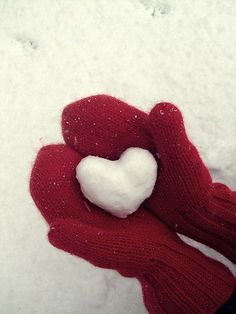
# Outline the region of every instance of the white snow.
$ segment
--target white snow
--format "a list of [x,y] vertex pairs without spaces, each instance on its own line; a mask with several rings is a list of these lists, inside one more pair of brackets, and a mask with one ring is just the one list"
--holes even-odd
[[[236,189],[236,35],[236,2],[232,0],[225,1],[217,0],[139,0],[114,1],[106,0],[20,0],[0,1],[0,166],[0,275],[1,289],[0,296],[1,314],[111,314],[145,314],[140,285],[136,279],[124,278],[114,271],[98,269],[83,260],[58,250],[48,244],[46,235],[48,227],[36,208],[29,194],[28,188],[30,171],[38,149],[43,145],[62,142],[60,126],[60,115],[65,105],[79,98],[100,93],[110,94],[148,112],[155,103],[164,100],[176,103],[183,113],[188,134],[197,147],[215,179],[225,183]],[[204,247],[205,252],[227,264],[226,259]],[[196,245],[194,241],[187,239],[191,245]]]
[[149,151],[136,147],[132,147],[124,151],[118,160],[113,161],[95,156],[87,156],[81,160],[76,169],[76,176],[80,184],[82,193],[89,201],[117,217],[124,218],[136,211],[146,198],[147,199],[151,195],[156,181],[157,173],[157,164],[155,159]]

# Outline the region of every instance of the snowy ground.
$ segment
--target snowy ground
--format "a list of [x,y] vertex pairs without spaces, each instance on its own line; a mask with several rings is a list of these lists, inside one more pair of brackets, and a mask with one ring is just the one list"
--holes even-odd
[[[53,248],[47,242],[47,226],[34,205],[28,191],[30,170],[38,149],[43,145],[62,141],[60,130],[60,114],[65,105],[82,97],[99,93],[106,93],[120,98],[146,111],[150,110],[156,101],[167,100],[176,103],[184,114],[188,132],[216,179],[225,182],[236,190],[236,36],[236,2],[219,0],[129,0],[123,1],[99,0],[0,0],[0,142],[1,174],[0,187],[1,200],[0,211],[0,279],[1,285],[0,300],[1,314],[73,314],[113,313],[146,314],[138,282],[134,279],[123,278],[115,272],[96,268],[84,261]],[[205,248],[205,253],[216,256],[214,252]],[[228,263],[232,271],[236,272],[235,266]]]

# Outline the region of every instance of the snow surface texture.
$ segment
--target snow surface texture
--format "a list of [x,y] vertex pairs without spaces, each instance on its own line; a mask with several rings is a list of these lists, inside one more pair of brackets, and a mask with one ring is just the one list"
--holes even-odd
[[[0,274],[1,290],[0,294],[1,314],[103,314],[118,313],[141,314],[146,313],[139,284],[136,279],[125,278],[113,271],[99,269],[80,259],[53,248],[47,241],[47,226],[31,199],[28,189],[30,171],[38,149],[43,145],[62,141],[60,126],[60,116],[64,105],[83,97],[99,93],[111,94],[148,112],[157,101],[165,100],[177,104],[183,113],[188,134],[199,150],[214,177],[236,189],[236,35],[236,1],[210,0],[164,0],[160,1],[128,0],[124,1],[98,0],[36,0],[0,1],[0,156],[1,160],[0,201]],[[226,259],[213,251],[185,237],[185,241],[200,248],[206,253],[226,263]],[[236,269],[228,262],[231,270]]]
[[119,160],[111,161],[106,159],[93,156],[89,156],[81,160],[76,169],[76,176],[79,182],[80,182],[81,190],[85,197],[94,204],[102,208],[113,215],[120,218],[124,218],[136,211],[143,202],[146,199],[151,196],[157,177],[157,164],[155,159],[149,151],[137,147],[135,148],[129,148],[122,153]]

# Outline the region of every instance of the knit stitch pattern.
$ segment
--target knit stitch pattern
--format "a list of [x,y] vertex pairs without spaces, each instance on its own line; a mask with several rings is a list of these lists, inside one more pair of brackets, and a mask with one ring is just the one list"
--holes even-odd
[[[155,128],[151,130],[150,125],[156,126],[152,121],[153,111],[150,116],[110,96],[100,95],[80,100],[66,107],[63,112],[62,119],[62,126],[63,134],[66,144],[50,145],[41,148],[38,154],[32,170],[30,184],[30,192],[37,206],[49,225],[50,229],[48,236],[51,244],[58,248],[83,258],[97,266],[117,270],[124,276],[137,278],[141,283],[145,306],[151,314],[158,313],[214,313],[221,304],[227,301],[233,292],[235,280],[226,267],[204,255],[195,249],[182,242],[171,228],[175,219],[181,223],[182,216],[185,212],[180,205],[189,200],[187,194],[192,191],[192,187],[187,189],[182,201],[179,194],[179,186],[173,180],[181,174],[174,174],[166,182],[166,192],[163,187],[159,189],[158,182],[162,183],[162,178],[167,154],[175,152],[170,149],[171,145],[167,145],[166,151],[160,151],[160,163],[162,171],[158,179],[154,194],[163,193],[162,201],[167,197],[174,199],[170,203],[174,208],[165,207],[166,216],[174,214],[176,218],[166,219],[162,214],[162,203],[157,203],[157,198],[152,197],[146,204],[150,211],[142,205],[137,212],[125,219],[118,219],[92,204],[82,196],[79,184],[75,176],[75,169],[82,158],[90,154],[115,160],[128,147],[140,147],[155,152],[154,140],[157,147],[157,133]],[[205,203],[209,193],[205,197],[205,192],[195,191],[195,195],[190,198],[189,204],[195,208],[198,204],[199,196],[203,197]],[[222,191],[214,199],[223,212],[225,189],[218,185],[217,190]],[[211,187],[211,179],[206,169],[206,175],[207,184]],[[230,206],[224,215],[228,215],[234,207],[230,201]],[[196,223],[195,231],[198,237],[201,230]],[[192,179],[198,180],[197,172],[193,171],[196,177],[191,174]],[[169,227],[159,220],[157,216],[168,223]],[[181,187],[185,187],[185,181],[181,181]],[[214,220],[215,225],[221,216]],[[173,105],[173,112],[178,112]],[[185,224],[187,232],[189,224]],[[215,243],[211,237],[213,248]],[[174,160],[173,154],[169,159]],[[170,144],[167,133],[168,144]]]
[[167,103],[163,103],[155,106],[149,115],[149,120],[150,130],[156,145],[159,156],[160,171],[158,180],[155,187],[155,190],[151,197],[146,201],[145,205],[161,219],[176,231],[186,235],[217,250],[234,262],[236,264],[236,192],[234,192],[224,185],[219,183],[213,183],[209,172],[201,159],[197,150],[187,137],[182,116],[179,110],[171,104]]

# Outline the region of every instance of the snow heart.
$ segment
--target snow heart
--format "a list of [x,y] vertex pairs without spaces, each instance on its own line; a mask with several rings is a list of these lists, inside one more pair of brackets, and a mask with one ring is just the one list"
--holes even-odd
[[113,161],[93,156],[89,156],[81,160],[76,169],[76,176],[80,184],[82,192],[89,201],[112,214],[120,218],[124,218],[136,211],[146,198],[147,198],[151,195],[156,181],[157,173],[157,164],[155,159],[149,151],[139,148],[130,148],[123,152],[119,160]]

